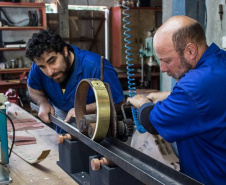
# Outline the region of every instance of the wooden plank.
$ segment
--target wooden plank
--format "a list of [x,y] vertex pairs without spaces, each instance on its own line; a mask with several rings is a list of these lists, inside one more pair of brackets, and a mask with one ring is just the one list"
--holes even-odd
[[63,38],[69,38],[69,15],[68,4],[68,0],[59,0],[59,3],[57,3],[57,6],[59,18],[59,35]]
[[[37,141],[37,144],[18,146],[22,149],[27,152],[27,154],[34,153],[38,154],[41,150],[47,149],[51,150],[47,158],[38,164],[31,165],[16,155],[16,154],[12,153],[9,161],[9,165],[10,175],[13,180],[13,185],[24,184],[35,184],[39,185],[46,184],[63,185],[61,184],[68,185],[77,185],[77,183],[59,167],[56,163],[59,159],[57,137],[57,133],[49,127],[42,123],[44,127],[42,128],[44,129],[29,130],[29,134],[35,137]],[[34,119],[39,120],[15,104],[11,104],[7,111],[10,112],[17,112],[17,115],[13,115],[18,119]]]

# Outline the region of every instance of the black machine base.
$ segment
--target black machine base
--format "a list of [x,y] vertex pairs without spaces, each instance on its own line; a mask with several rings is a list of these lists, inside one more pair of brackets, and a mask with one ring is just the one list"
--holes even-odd
[[100,158],[102,156],[84,144],[80,141],[71,141],[65,138],[64,143],[58,145],[59,147],[59,160],[57,163],[66,173],[78,183],[84,185],[84,184],[89,185],[123,185],[127,184],[134,185],[143,185],[143,183],[138,180],[119,167],[110,167],[106,165],[102,164],[100,170],[95,170],[97,171],[92,170],[90,161],[95,158]]

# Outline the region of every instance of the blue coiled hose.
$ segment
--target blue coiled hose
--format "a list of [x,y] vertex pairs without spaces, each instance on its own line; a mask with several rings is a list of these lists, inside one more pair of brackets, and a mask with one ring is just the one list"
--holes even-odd
[[[123,26],[124,30],[125,28],[124,34],[125,36],[124,41],[126,42],[125,47],[127,69],[128,88],[129,90],[129,97],[132,97],[136,95],[136,86],[133,70],[134,72],[134,68],[131,67],[134,65],[131,61],[133,60],[133,59],[129,57],[133,54],[130,52],[129,52],[132,48],[128,45],[132,42],[128,39],[132,36],[128,33],[130,30],[131,29],[126,26],[130,24],[130,21],[127,19],[131,16],[125,12],[129,11],[129,7],[124,5],[121,6],[124,8],[125,8],[122,13],[124,15],[123,20],[125,23]],[[146,131],[142,125],[139,122],[137,118],[137,109],[134,109],[132,106],[131,111],[132,109],[132,114],[134,122],[135,122],[136,128],[140,133],[142,133],[146,132]]]

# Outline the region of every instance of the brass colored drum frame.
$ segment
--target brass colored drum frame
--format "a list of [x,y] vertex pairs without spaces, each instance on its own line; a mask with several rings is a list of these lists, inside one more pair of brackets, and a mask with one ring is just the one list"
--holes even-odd
[[80,123],[80,121],[86,113],[86,100],[88,91],[90,87],[91,87],[94,93],[96,101],[96,125],[94,133],[91,139],[92,140],[99,142],[103,140],[106,136],[107,135],[110,123],[110,101],[109,97],[108,92],[103,82],[97,79],[83,79],[79,84],[76,90],[74,108],[75,106],[75,114],[76,118],[77,128],[80,128],[78,124]]

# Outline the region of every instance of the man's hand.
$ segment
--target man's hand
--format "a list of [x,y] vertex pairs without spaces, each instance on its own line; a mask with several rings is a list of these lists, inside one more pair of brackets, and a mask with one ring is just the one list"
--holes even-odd
[[54,111],[55,113],[53,106],[52,108],[51,104],[47,103],[43,104],[40,105],[40,106],[38,115],[42,121],[46,123],[50,123],[51,122],[49,117],[49,113],[50,114],[54,115],[55,114]]
[[142,94],[138,94],[140,95],[137,95],[131,98],[130,96],[127,100],[127,102],[131,103],[134,107],[138,109],[140,107],[145,103],[151,102],[150,101],[150,100]]
[[67,123],[71,118],[72,117],[76,118],[75,117],[75,109],[73,108],[71,109],[70,110],[67,115],[64,121],[65,122]]
[[159,101],[161,101],[167,98],[170,93],[171,92],[155,92],[151,93],[148,95],[146,97],[155,104]]
[[44,90],[38,90],[31,88],[29,85],[27,86],[29,94],[31,98],[39,107],[39,111],[38,115],[42,121],[46,123],[50,123],[51,122],[49,118],[49,114],[50,114],[54,115],[55,113],[54,109],[50,103],[49,103],[45,94]]

